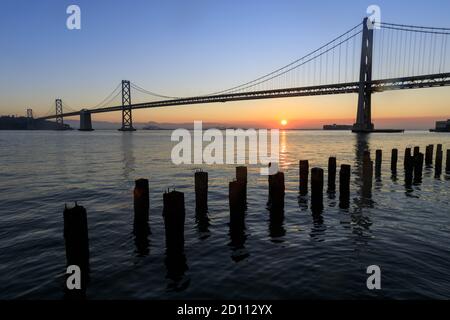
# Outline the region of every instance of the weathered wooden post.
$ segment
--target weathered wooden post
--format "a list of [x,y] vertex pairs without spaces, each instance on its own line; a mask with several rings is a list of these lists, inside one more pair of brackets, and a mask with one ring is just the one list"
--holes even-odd
[[437,178],[441,176],[442,172],[442,160],[443,156],[442,145],[440,144],[438,144],[436,153],[435,168],[435,177]]
[[135,186],[133,194],[134,198],[134,219],[135,225],[146,224],[149,219],[149,205],[150,207],[149,198],[149,181],[146,179],[139,179],[135,181]]
[[425,165],[428,167],[432,165],[433,161],[433,153],[434,145],[428,145],[426,148],[425,161]]
[[72,208],[65,207],[63,215],[64,221],[64,235],[66,254],[66,262],[67,266],[74,265],[79,266],[81,273],[81,288],[83,292],[86,288],[87,281],[89,277],[89,241],[88,234],[87,213],[84,207],[76,205]]
[[413,156],[416,157],[420,152],[420,147],[419,146],[415,146],[414,149]]
[[437,152],[441,151],[442,153],[442,144],[437,144]]
[[236,181],[231,181],[229,184],[229,197],[230,219],[230,228],[234,227],[237,228],[243,228],[245,224],[245,205],[244,190],[244,186],[242,182]]
[[420,183],[422,180],[423,165],[424,161],[424,154],[419,152],[414,158],[414,183]]
[[240,167],[236,167],[236,180],[241,183],[243,184],[244,200],[245,205],[247,205],[247,167],[243,166],[238,166]]
[[278,172],[274,175],[270,176],[269,185],[269,196],[271,200],[270,209],[273,210],[278,211],[284,209],[285,186],[284,172]]
[[446,173],[450,173],[450,149],[447,149],[446,154]]
[[406,166],[407,162],[411,156],[411,148],[407,148],[405,149],[404,160],[404,165],[406,171]]
[[391,170],[392,174],[396,175],[397,171],[398,153],[398,149],[394,148],[393,150],[392,148],[391,161]]
[[172,253],[177,254],[184,252],[184,235],[185,213],[184,193],[174,190],[170,192],[168,191],[163,194],[163,215],[165,227],[166,247],[168,255]]
[[382,158],[382,150],[378,149],[379,150],[376,150],[375,170],[375,174],[377,177],[381,176]]
[[207,202],[208,196],[208,173],[203,171],[196,171],[195,174],[195,180],[196,212],[197,214],[206,215],[206,214],[208,210],[208,200]]
[[323,169],[319,168],[312,168],[311,171],[311,204],[313,212],[319,212],[323,210],[323,192],[324,178],[324,174]]
[[336,186],[336,166],[337,164],[336,157],[330,157],[328,161],[328,192],[332,193],[335,192]]
[[[411,156],[410,151],[411,149],[409,148],[408,147],[405,151],[404,167],[405,175],[405,184],[406,186],[410,186],[412,184],[414,167],[414,158]],[[409,149],[409,153],[407,150]]]
[[309,161],[307,160],[300,160],[299,165],[299,185],[300,195],[303,196],[307,195],[308,191],[308,186],[309,166]]
[[350,165],[342,164],[340,169],[339,178],[339,183],[340,203],[340,207],[344,209],[345,209],[349,207],[350,187],[350,181],[351,167]]

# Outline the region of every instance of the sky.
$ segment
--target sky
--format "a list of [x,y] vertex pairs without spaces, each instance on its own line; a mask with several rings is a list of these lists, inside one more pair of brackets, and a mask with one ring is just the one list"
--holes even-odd
[[[374,4],[380,7],[383,21],[427,26],[450,27],[450,0],[416,1],[374,1],[356,0],[335,1],[193,0],[174,1],[54,0],[1,0],[0,5],[0,114],[24,115],[27,108],[32,108],[35,116],[43,115],[53,108],[55,99],[60,98],[73,109],[89,108],[94,106],[110,93],[123,78],[149,90],[171,96],[191,96],[221,90],[253,79],[288,63],[317,48],[362,21],[368,6]],[[244,125],[277,126],[282,119],[288,120],[288,127],[312,128],[328,123],[353,123],[356,112],[356,94],[334,96],[290,98],[174,107],[134,111],[134,122],[188,122],[196,120]],[[374,120],[378,126],[426,128],[432,126],[435,120],[450,118],[450,88],[411,90],[374,94],[372,103]],[[68,30],[66,26],[67,6],[75,4],[81,8],[81,30]],[[122,116],[118,112],[94,115],[92,120],[119,122]],[[145,101],[146,97],[135,95],[133,102]]]

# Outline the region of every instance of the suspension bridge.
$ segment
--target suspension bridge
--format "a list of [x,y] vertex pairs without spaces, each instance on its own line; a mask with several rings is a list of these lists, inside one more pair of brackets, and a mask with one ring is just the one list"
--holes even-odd
[[[353,132],[375,132],[372,116],[371,94],[391,90],[414,89],[450,86],[450,60],[448,46],[448,39],[450,35],[450,28],[427,27],[381,22],[374,22],[366,17],[363,21],[319,48],[300,58],[284,66],[250,81],[223,90],[191,97],[170,96],[149,91],[130,81],[124,80],[104,99],[94,107],[77,110],[68,106],[60,99],[56,99],[55,106],[45,115],[36,119],[55,119],[59,129],[64,127],[64,117],[80,116],[80,130],[92,131],[91,114],[122,111],[122,122],[121,131],[134,131],[132,113],[134,109],[154,108],[198,104],[264,99],[353,93],[358,95],[356,120],[353,126]],[[132,103],[132,89],[134,95],[139,93],[149,97],[146,102]],[[32,109],[27,109],[27,117],[32,117]],[[121,102],[115,102],[121,95]]]

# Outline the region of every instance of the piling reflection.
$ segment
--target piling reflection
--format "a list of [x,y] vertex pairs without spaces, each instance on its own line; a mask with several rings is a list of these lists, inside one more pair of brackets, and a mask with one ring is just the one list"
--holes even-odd
[[245,232],[246,230],[245,220],[246,206],[247,201],[246,196],[246,184],[242,181],[233,181],[229,183],[229,202],[230,214],[229,231],[230,241],[229,245],[231,248],[231,257],[233,261],[238,262],[248,257],[249,254],[245,247],[245,244],[247,236]]
[[360,208],[369,207],[373,207],[374,204],[372,200],[373,174],[373,161],[371,160],[370,145],[369,146],[370,138],[370,134],[356,134],[355,153],[355,182],[358,187],[357,192],[357,196],[355,200],[356,207]]
[[271,241],[280,243],[284,241],[283,237],[286,235],[286,231],[284,227],[284,210],[280,209],[281,210],[271,209],[273,210],[269,210],[269,236],[271,237]]
[[135,218],[133,226],[133,231],[135,247],[135,251],[138,257],[144,257],[149,255],[149,248],[150,240],[149,242],[150,228],[148,222],[141,222],[137,221],[135,216]]
[[311,211],[312,211],[312,215],[313,223],[311,228],[310,237],[314,240],[320,242],[324,241],[325,239],[325,234],[327,229],[325,223],[324,225],[323,208],[318,208],[314,207]]
[[373,161],[371,160],[370,147],[370,134],[356,134],[355,151],[355,167],[354,172],[355,178],[355,182],[357,186],[357,196],[353,199],[354,206],[350,212],[350,216],[353,233],[358,236],[356,240],[358,243],[362,241],[365,243],[370,236],[365,235],[369,232],[372,224],[371,218],[364,214],[366,208],[374,208],[374,203],[372,199]]
[[208,215],[208,211],[200,209],[196,209],[196,213],[195,220],[197,229],[199,234],[199,239],[203,240],[207,239],[210,235],[209,227],[210,225],[210,221]]
[[121,135],[121,147],[123,154],[123,175],[126,180],[130,180],[130,174],[134,171],[135,163],[135,159],[133,151],[134,149],[133,139],[133,135],[132,132],[123,132]]
[[163,193],[163,215],[165,228],[166,248],[166,254],[165,263],[167,271],[166,278],[171,280],[168,286],[170,290],[181,291],[188,287],[190,280],[185,278],[185,273],[188,269],[187,260],[184,251],[184,234],[185,212],[184,193],[173,190],[175,191]]
[[185,276],[185,273],[188,269],[187,259],[184,252],[179,252],[166,250],[165,264],[167,272],[165,277],[171,281],[168,284],[168,289],[175,291],[182,291],[189,287],[190,279]]

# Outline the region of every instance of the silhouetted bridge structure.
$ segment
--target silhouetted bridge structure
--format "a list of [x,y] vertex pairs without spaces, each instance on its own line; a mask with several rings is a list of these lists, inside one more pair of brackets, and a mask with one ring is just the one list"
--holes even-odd
[[[125,79],[96,107],[77,111],[63,112],[63,103],[61,99],[56,100],[56,113],[43,116],[38,119],[54,119],[63,129],[63,117],[80,116],[80,130],[92,130],[91,114],[122,111],[122,131],[134,131],[132,116],[132,110],[198,104],[277,98],[357,93],[358,98],[356,122],[353,127],[353,132],[374,132],[374,126],[372,122],[371,99],[372,93],[394,90],[441,87],[450,85],[450,70],[447,47],[450,28],[439,28],[383,23],[374,23],[366,17],[363,22],[316,50],[285,66],[253,80],[225,90],[192,97],[173,97],[149,91]],[[152,101],[137,103],[131,103],[131,90],[154,97]],[[111,103],[121,92],[122,100],[119,104]]]

